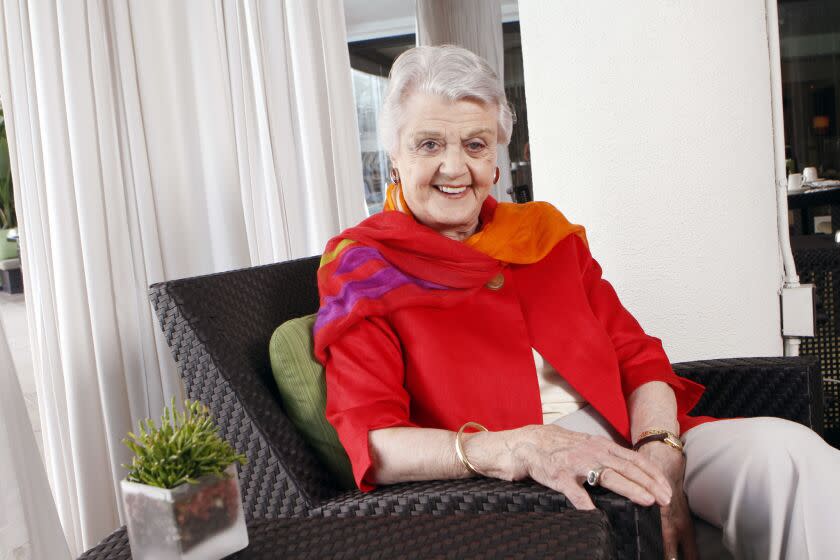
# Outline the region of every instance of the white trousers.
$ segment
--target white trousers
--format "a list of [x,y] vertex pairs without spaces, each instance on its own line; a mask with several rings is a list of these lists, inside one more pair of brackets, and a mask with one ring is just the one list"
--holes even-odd
[[[840,559],[840,452],[827,444],[814,432],[800,424],[776,418],[764,417],[709,422],[684,433],[686,460],[685,490],[691,510],[697,517],[722,530],[716,534],[697,526],[698,545],[702,558],[720,558],[722,546],[738,559]],[[557,420],[556,424],[568,429],[608,437],[619,443],[627,444],[590,405],[581,410]]]

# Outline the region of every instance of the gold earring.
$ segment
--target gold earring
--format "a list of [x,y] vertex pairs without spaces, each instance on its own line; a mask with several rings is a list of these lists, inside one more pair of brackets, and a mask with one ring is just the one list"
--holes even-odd
[[400,179],[398,171],[394,168],[393,167],[390,171],[390,178],[392,183],[396,184],[400,184]]
[[497,165],[495,172],[495,177],[493,183],[494,185],[497,184],[500,178],[500,169]]

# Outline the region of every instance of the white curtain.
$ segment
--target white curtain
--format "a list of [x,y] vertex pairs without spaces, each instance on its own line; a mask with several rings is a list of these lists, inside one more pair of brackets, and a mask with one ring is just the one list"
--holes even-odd
[[42,559],[67,560],[70,556],[47,480],[46,473],[32,432],[32,428],[7,342],[2,323],[0,321],[0,489],[0,560]]
[[74,555],[91,546],[120,524],[118,484],[130,456],[120,441],[140,417],[157,416],[170,397],[182,394],[174,367],[145,294],[150,283],[319,253],[329,236],[365,217],[363,187],[341,1],[254,1],[82,0],[50,1],[2,0],[0,18],[0,91],[10,140],[30,333],[45,450],[46,470],[70,550]]
[[243,187],[243,203],[251,260],[255,264],[320,253],[328,239],[341,229],[354,225],[366,216],[357,123],[344,23],[343,7],[340,2],[291,0],[284,2],[225,2],[223,6],[227,53],[228,74],[233,77],[230,87],[239,172],[238,181]]
[[[417,45],[430,45],[453,44],[466,48],[485,59],[495,71],[504,87],[504,56],[501,5],[500,0],[416,0]],[[492,191],[493,196],[501,201],[510,201],[510,196],[506,193],[512,184],[510,160],[507,146],[500,146],[498,150],[498,164],[501,173],[499,182]]]

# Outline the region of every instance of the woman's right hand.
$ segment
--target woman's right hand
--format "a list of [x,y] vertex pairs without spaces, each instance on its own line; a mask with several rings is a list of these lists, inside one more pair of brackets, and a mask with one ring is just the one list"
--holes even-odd
[[[642,455],[619,445],[606,438],[568,430],[552,424],[528,426],[507,432],[505,446],[509,452],[509,460],[503,478],[518,480],[529,477],[537,482],[564,494],[577,509],[594,509],[594,504],[582,486],[590,470],[603,468],[599,481],[600,485],[641,505],[650,506],[655,502],[662,506],[669,505],[672,493],[671,485],[658,467]],[[467,442],[468,455],[472,456],[471,446],[477,456],[481,456],[482,441],[489,443],[484,434],[475,434]]]

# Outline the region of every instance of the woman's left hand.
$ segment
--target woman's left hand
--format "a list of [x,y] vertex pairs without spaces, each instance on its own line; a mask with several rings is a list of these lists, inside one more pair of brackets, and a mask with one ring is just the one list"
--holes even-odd
[[683,487],[685,470],[685,458],[679,451],[661,442],[651,442],[640,448],[639,452],[659,466],[672,485],[672,497],[669,506],[660,507],[664,555],[664,559],[696,560],[698,555],[694,532],[693,523]]

